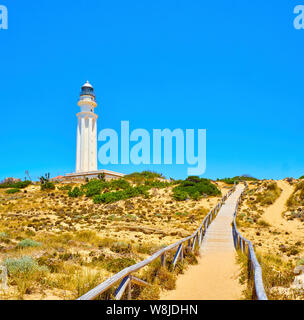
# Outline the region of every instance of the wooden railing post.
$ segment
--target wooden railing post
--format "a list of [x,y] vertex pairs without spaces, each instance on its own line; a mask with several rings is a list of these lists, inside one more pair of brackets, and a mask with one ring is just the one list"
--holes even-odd
[[132,291],[131,293],[132,289],[132,283],[130,280],[128,284],[128,290],[127,288],[128,292],[128,300],[132,300]]
[[182,244],[180,255],[180,261],[183,262],[184,255],[183,246]]
[[205,232],[207,230],[208,226],[208,219],[206,219],[204,225]]
[[165,253],[164,252],[161,256],[161,263],[162,267],[165,267],[166,263],[165,257]]
[[248,277],[249,281],[251,281],[252,275],[252,266],[251,257],[250,250],[248,250],[248,263],[247,267],[248,271]]
[[233,239],[235,250],[236,248],[236,233],[233,225],[232,229]]
[[115,298],[116,300],[120,300],[130,281],[130,276],[126,276],[121,282],[118,288],[115,293]]
[[173,266],[174,268],[176,264],[178,259],[182,259],[180,255],[181,255],[182,247],[183,247],[183,243],[182,243],[179,245],[174,258],[173,261]]
[[203,239],[204,234],[203,229],[202,227],[200,230],[200,237],[199,246],[201,246]]
[[196,237],[193,238],[192,249],[192,253],[194,250],[196,241]]
[[0,289],[2,286],[2,290],[6,290],[8,289],[7,282],[7,270],[6,266],[0,266],[0,273],[1,271],[0,278],[2,283],[0,283]]

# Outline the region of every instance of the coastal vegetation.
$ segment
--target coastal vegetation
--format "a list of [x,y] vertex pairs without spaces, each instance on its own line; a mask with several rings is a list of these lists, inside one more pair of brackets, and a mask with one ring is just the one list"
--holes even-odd
[[[300,289],[295,283],[295,266],[304,264],[304,240],[303,235],[304,227],[301,220],[290,222],[294,219],[290,214],[290,210],[296,210],[301,203],[300,196],[302,188],[302,181],[292,180],[288,178],[280,181],[267,180],[255,182],[253,181],[248,184],[249,188],[246,192],[240,204],[236,222],[239,230],[243,236],[251,241],[254,247],[257,258],[261,266],[262,270],[264,286],[268,299],[277,300],[304,299],[304,290]],[[248,265],[247,256],[239,253],[238,260],[243,268],[240,277],[240,282],[247,285],[244,291],[244,298],[249,299],[254,298],[253,286],[251,282],[247,282]]]
[[247,175],[244,175],[240,176],[236,176],[231,178],[227,178],[217,179],[217,181],[219,181],[223,182],[227,184],[231,184],[238,183],[242,181],[257,181],[259,180],[255,178]]
[[[0,299],[75,299],[123,268],[143,260],[158,250],[191,234],[199,225],[204,217],[219,200],[221,188],[225,188],[224,184],[216,185],[211,182],[193,178],[179,181],[167,180],[160,174],[146,172],[133,174],[118,180],[93,179],[86,182],[59,183],[51,181],[47,174],[39,183],[30,183],[22,192],[7,194],[5,188],[0,189],[0,263],[8,267],[8,290],[0,292]],[[167,262],[166,267],[152,264],[137,274],[140,279],[147,280],[152,286],[148,288],[133,287],[132,297],[136,299],[158,299],[161,289],[174,289],[176,277],[189,264],[196,263],[197,247],[193,255],[188,253],[183,265],[179,262],[172,271],[173,250],[166,258]],[[189,197],[188,201],[175,200],[173,190],[176,186],[189,187],[193,185],[202,185],[205,192],[201,198]],[[100,297],[109,298],[113,293],[114,288]],[[47,183],[52,183],[54,188],[41,187]]]

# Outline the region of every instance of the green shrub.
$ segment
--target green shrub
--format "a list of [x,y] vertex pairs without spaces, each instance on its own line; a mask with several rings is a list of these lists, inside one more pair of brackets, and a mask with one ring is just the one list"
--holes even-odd
[[300,179],[304,179],[304,175],[300,177],[298,178]]
[[71,190],[68,192],[68,196],[71,197],[75,198],[83,195],[83,193],[80,189],[79,187],[75,187],[75,188]]
[[178,189],[174,189],[173,192],[173,198],[178,201],[185,201],[185,200],[190,197],[188,197],[188,193],[185,191]]
[[25,181],[21,181],[13,183],[4,183],[0,184],[0,188],[14,188],[21,189],[25,188],[33,182],[26,180]]
[[189,214],[186,212],[176,212],[175,214],[178,216],[186,216]]
[[9,189],[5,191],[5,193],[10,194],[12,194],[20,192],[20,189],[14,188],[13,189]]
[[19,248],[34,247],[40,246],[43,244],[39,242],[34,241],[36,240],[29,239],[25,239],[21,241],[17,244],[18,249]]
[[45,176],[41,176],[40,178],[41,190],[54,190],[55,188],[55,184],[52,182],[50,182],[50,173],[46,173],[48,174],[45,174]]
[[63,185],[65,186],[58,187],[58,190],[66,191],[70,191],[72,188],[72,186],[70,185]]
[[117,273],[122,270],[126,268],[135,264],[136,262],[135,260],[127,258],[119,258],[111,260],[107,263],[106,262],[105,268],[109,271],[115,273]]
[[128,175],[124,176],[125,179],[132,181],[132,182],[137,184],[141,184],[145,183],[145,180],[153,180],[161,178],[164,178],[162,174],[150,171],[144,171],[140,172],[135,172]]
[[174,187],[173,190],[173,195],[174,199],[179,201],[183,201],[189,198],[196,200],[198,200],[203,194],[213,196],[220,195],[221,193],[220,191],[214,184],[213,185],[209,179],[200,178],[196,176],[191,176],[184,180],[180,181],[178,186]]
[[228,178],[218,179],[216,180],[218,181],[225,182],[223,183],[230,184],[239,183],[241,181],[255,181],[259,180],[255,178],[250,176],[242,175],[244,176],[236,176],[232,178]]
[[199,200],[201,197],[201,193],[200,195],[199,191],[194,192],[191,196],[191,198],[194,200]]
[[25,188],[31,184],[32,184],[32,182],[27,180],[25,181],[21,181],[14,184],[13,185],[14,188],[22,189]]
[[20,258],[9,258],[5,259],[3,263],[6,267],[10,275],[15,275],[19,273],[32,273],[36,271],[47,271],[47,268],[44,266],[39,266],[37,262],[32,257],[28,256],[24,256]]
[[103,189],[104,190],[107,186],[108,188],[108,183],[98,179],[91,179],[88,183],[83,186],[82,189],[85,190],[85,194],[87,197],[91,197],[97,195],[99,195]]
[[130,183],[127,180],[123,179],[118,179],[116,180],[112,180],[109,184],[110,188],[113,189],[117,190],[121,189],[123,190],[127,189],[131,187]]
[[113,243],[111,247],[110,246],[111,251],[118,253],[131,253],[132,251],[132,246],[130,244],[123,242],[120,241],[118,242]]
[[258,225],[265,227],[270,227],[270,224],[264,220],[259,220],[258,223]]
[[112,203],[117,201],[126,199],[142,195],[148,197],[147,188],[143,186],[137,186],[135,187],[130,187],[125,190],[122,190],[114,192],[107,192],[100,195],[95,195],[93,198],[93,202],[98,204],[99,203]]
[[172,183],[163,181],[155,180],[145,180],[144,185],[149,187],[152,188],[164,188],[168,187],[173,184]]
[[55,184],[52,182],[46,181],[48,182],[46,182],[42,184],[41,185],[41,190],[54,190],[55,188]]
[[24,294],[28,294],[35,288],[41,284],[45,279],[45,275],[50,270],[45,266],[41,266],[32,258],[28,256],[24,256],[20,258],[8,258],[3,261],[3,263],[7,268],[9,276],[9,284],[15,285],[19,294],[18,298],[22,299]]
[[146,170],[148,171],[136,172],[135,172],[125,176],[125,178],[136,177],[143,177],[144,179],[148,179],[163,178],[163,175],[159,173]]

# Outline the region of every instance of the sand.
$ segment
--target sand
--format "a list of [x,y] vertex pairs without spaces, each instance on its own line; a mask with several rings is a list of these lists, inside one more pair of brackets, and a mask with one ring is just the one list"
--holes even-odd
[[188,300],[237,300],[242,298],[242,294],[243,288],[238,279],[240,271],[240,267],[236,262],[236,253],[233,244],[231,225],[235,205],[243,186],[239,185],[236,190],[224,204],[215,220],[211,224],[203,240],[200,252],[201,255],[197,265],[189,267],[184,274],[178,277],[175,290],[165,292],[161,295],[160,300]]
[[294,186],[290,185],[287,181],[282,180],[277,182],[278,186],[283,190],[279,198],[272,205],[267,208],[262,216],[262,218],[272,226],[278,228],[282,232],[287,232],[292,235],[295,239],[302,240],[304,233],[304,228],[303,223],[296,219],[292,220],[288,220],[281,215],[287,210],[286,202],[294,190]]

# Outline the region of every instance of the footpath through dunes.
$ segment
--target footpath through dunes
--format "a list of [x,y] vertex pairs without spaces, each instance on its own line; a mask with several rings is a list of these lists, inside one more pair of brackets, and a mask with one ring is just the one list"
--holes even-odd
[[167,291],[162,293],[160,300],[237,300],[242,298],[243,287],[239,282],[238,278],[240,271],[240,267],[236,262],[236,253],[234,248],[231,225],[236,204],[244,187],[243,183],[236,186],[236,190],[226,201],[220,210],[217,216],[208,229],[201,245],[200,254],[197,265],[189,267],[184,274],[179,276],[176,283],[176,289],[172,291]]
[[283,228],[285,231],[289,231],[293,232],[297,229],[300,224],[297,220],[293,221],[288,221],[281,215],[286,209],[286,203],[288,199],[294,190],[294,186],[290,185],[287,181],[281,180],[277,182],[278,187],[282,189],[282,192],[279,198],[271,205],[267,207],[262,217],[271,225],[279,228]]

